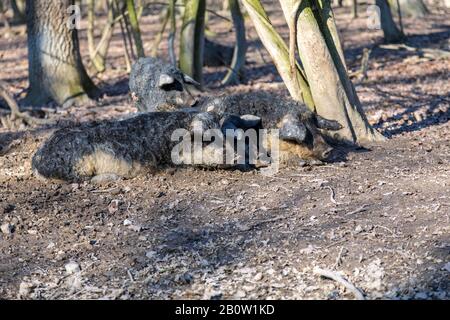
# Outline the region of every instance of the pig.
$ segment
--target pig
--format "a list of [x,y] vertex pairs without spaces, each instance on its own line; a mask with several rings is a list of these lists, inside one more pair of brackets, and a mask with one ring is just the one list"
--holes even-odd
[[[277,94],[262,92],[254,92],[256,93],[236,94],[203,98],[196,107],[199,111],[216,113],[220,119],[230,119],[234,116],[242,116],[235,118],[234,123],[228,120],[228,124],[233,123],[233,128],[243,128],[248,127],[248,122],[245,118],[251,116],[255,119],[260,119],[262,128],[269,129],[279,129],[279,137],[280,165],[285,166],[292,166],[310,164],[317,164],[328,160],[333,148],[324,138],[319,129],[332,130],[338,130],[343,127],[337,122],[325,119],[310,111],[304,104]],[[271,143],[276,141],[269,141],[269,148]]]
[[[206,112],[180,111],[172,112],[158,112],[144,113],[125,120],[111,120],[94,123],[83,124],[58,130],[40,147],[33,157],[32,162],[32,169],[39,178],[68,181],[83,181],[91,179],[102,181],[104,177],[121,178],[132,178],[146,170],[157,170],[166,166],[173,166],[172,151],[177,143],[171,138],[176,129],[184,129],[191,135],[196,129],[203,132],[209,129],[220,129],[220,124],[216,114]],[[218,150],[210,149],[205,152],[206,156],[211,155],[211,159],[205,159],[203,164],[213,166],[217,164],[213,155],[222,152],[222,147]],[[191,155],[182,155],[186,157]]]

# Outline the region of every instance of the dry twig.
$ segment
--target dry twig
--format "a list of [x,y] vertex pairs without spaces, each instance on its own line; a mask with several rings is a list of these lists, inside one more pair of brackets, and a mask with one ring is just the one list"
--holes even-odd
[[315,267],[313,271],[314,273],[319,275],[333,280],[337,282],[342,285],[354,294],[355,298],[358,300],[365,300],[365,298],[362,292],[351,283],[335,272],[326,269],[322,269],[318,267]]
[[[37,124],[46,124],[50,122],[45,119],[41,119],[33,117],[26,113],[20,111],[20,109],[17,103],[13,97],[8,93],[7,89],[7,85],[4,81],[0,81],[0,96],[5,100],[11,111],[10,119],[7,121],[12,122],[17,119],[21,119],[25,121],[28,125]],[[1,122],[5,125],[4,121]]]

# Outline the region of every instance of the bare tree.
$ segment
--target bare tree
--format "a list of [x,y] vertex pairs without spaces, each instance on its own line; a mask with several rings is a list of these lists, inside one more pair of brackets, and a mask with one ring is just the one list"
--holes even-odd
[[[271,24],[268,16],[259,0],[244,0],[243,2],[250,16],[263,43],[271,55],[282,77],[294,99],[303,100],[308,107],[324,118],[337,121],[344,127],[331,135],[335,138],[346,142],[363,144],[368,142],[381,141],[385,139],[381,134],[371,127],[366,118],[353,85],[349,78],[337,29],[329,0],[279,0],[290,29],[290,40],[289,49]],[[297,48],[301,63],[297,63],[295,59],[295,52]]]

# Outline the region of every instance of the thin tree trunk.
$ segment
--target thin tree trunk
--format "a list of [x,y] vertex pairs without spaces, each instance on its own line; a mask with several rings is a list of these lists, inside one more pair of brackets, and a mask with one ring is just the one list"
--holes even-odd
[[380,10],[380,17],[381,27],[383,31],[385,42],[389,43],[398,42],[404,39],[404,34],[399,29],[396,25],[391,13],[391,9],[387,0],[376,0],[376,4]]
[[9,34],[10,30],[10,25],[8,20],[5,14],[3,3],[3,0],[0,0],[0,22],[3,22],[4,26],[6,30],[5,34]]
[[27,0],[28,57],[29,61],[29,87],[27,96],[24,102],[31,105],[38,105],[45,104],[52,100],[61,105],[77,102],[84,102],[91,98],[96,97],[99,92],[87,74],[83,65],[79,49],[78,37],[76,28],[70,26],[71,17],[67,10],[75,2],[68,0],[57,1],[47,0],[41,0],[37,1]]
[[11,6],[13,10],[13,19],[14,23],[24,23],[26,20],[26,1],[24,0],[11,0]]
[[186,74],[190,76],[202,85],[203,85],[203,73],[202,71],[203,65],[204,37],[206,0],[185,0],[185,8],[180,38],[180,69]]
[[169,8],[168,10],[170,22],[170,30],[168,38],[168,45],[170,60],[172,65],[176,67],[176,61],[177,61],[176,57],[175,48],[176,25],[176,0],[169,0]]
[[138,59],[145,56],[139,25],[135,7],[134,0],[126,0],[127,2],[127,7],[129,19],[137,52]]
[[358,5],[357,0],[352,0],[352,16],[353,18],[357,18],[358,16]]
[[95,46],[94,32],[95,26],[94,4],[94,0],[88,0],[88,30],[87,35],[89,52],[91,61],[95,68],[99,72],[104,72],[106,68],[105,63],[106,59],[109,49],[110,44],[113,34],[115,22],[115,17],[112,0],[107,0],[107,21],[104,27],[101,38],[97,46]]
[[[163,20],[161,24],[161,28],[157,35],[156,35],[155,39],[152,44],[152,49],[150,53],[151,58],[152,57],[156,57],[158,52],[159,46],[163,37],[168,21],[169,23],[170,15],[170,11],[167,7],[165,10],[165,14]],[[175,67],[176,63],[173,62],[172,63]],[[169,56],[170,54],[170,48],[169,50]],[[172,62],[172,57],[171,60]]]
[[[253,23],[260,39],[266,49],[269,53],[291,96],[298,101],[303,101],[313,112],[315,109],[314,103],[308,83],[302,72],[301,68],[298,63],[293,69],[291,64],[289,51],[287,46],[281,36],[277,33],[259,0],[243,0],[243,3]],[[285,8],[282,4],[283,12]]]
[[[126,66],[127,73],[131,71],[131,55],[133,54],[132,49],[132,45],[130,41],[129,45],[127,39],[126,20],[124,19],[120,19],[119,22],[120,27],[122,36],[122,38],[124,45],[124,55]],[[115,15],[122,15],[122,17],[125,17],[125,12],[124,8],[120,6],[118,0],[113,0],[113,9],[115,13]]]
[[240,9],[238,0],[228,0],[230,10],[235,30],[236,40],[233,57],[230,68],[222,82],[223,85],[234,84],[239,83],[239,73],[245,63],[246,54],[247,48],[244,19]]

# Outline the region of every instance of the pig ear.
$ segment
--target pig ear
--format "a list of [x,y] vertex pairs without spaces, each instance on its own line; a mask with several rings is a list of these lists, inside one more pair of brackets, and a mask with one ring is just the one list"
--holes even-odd
[[279,132],[280,138],[280,139],[285,140],[299,142],[297,143],[302,143],[306,140],[307,134],[307,128],[303,124],[299,122],[297,123],[287,122],[281,127]]
[[174,77],[171,76],[165,73],[162,73],[160,76],[158,83],[158,87],[161,88],[162,88],[169,85],[173,84],[175,81]]
[[316,115],[317,125],[318,128],[323,129],[334,131],[335,131],[339,130],[343,128],[341,124],[338,122],[333,120],[329,120],[322,117],[318,115]]
[[201,87],[200,83],[199,83],[189,76],[183,73],[182,76],[183,76],[183,80],[186,84],[190,84],[196,86]]
[[222,124],[221,126],[223,130],[230,129],[241,129],[245,130],[253,128],[255,129],[260,126],[261,122],[261,118],[253,115],[248,114],[248,115],[239,116],[235,115],[231,115],[223,119],[222,120]]

